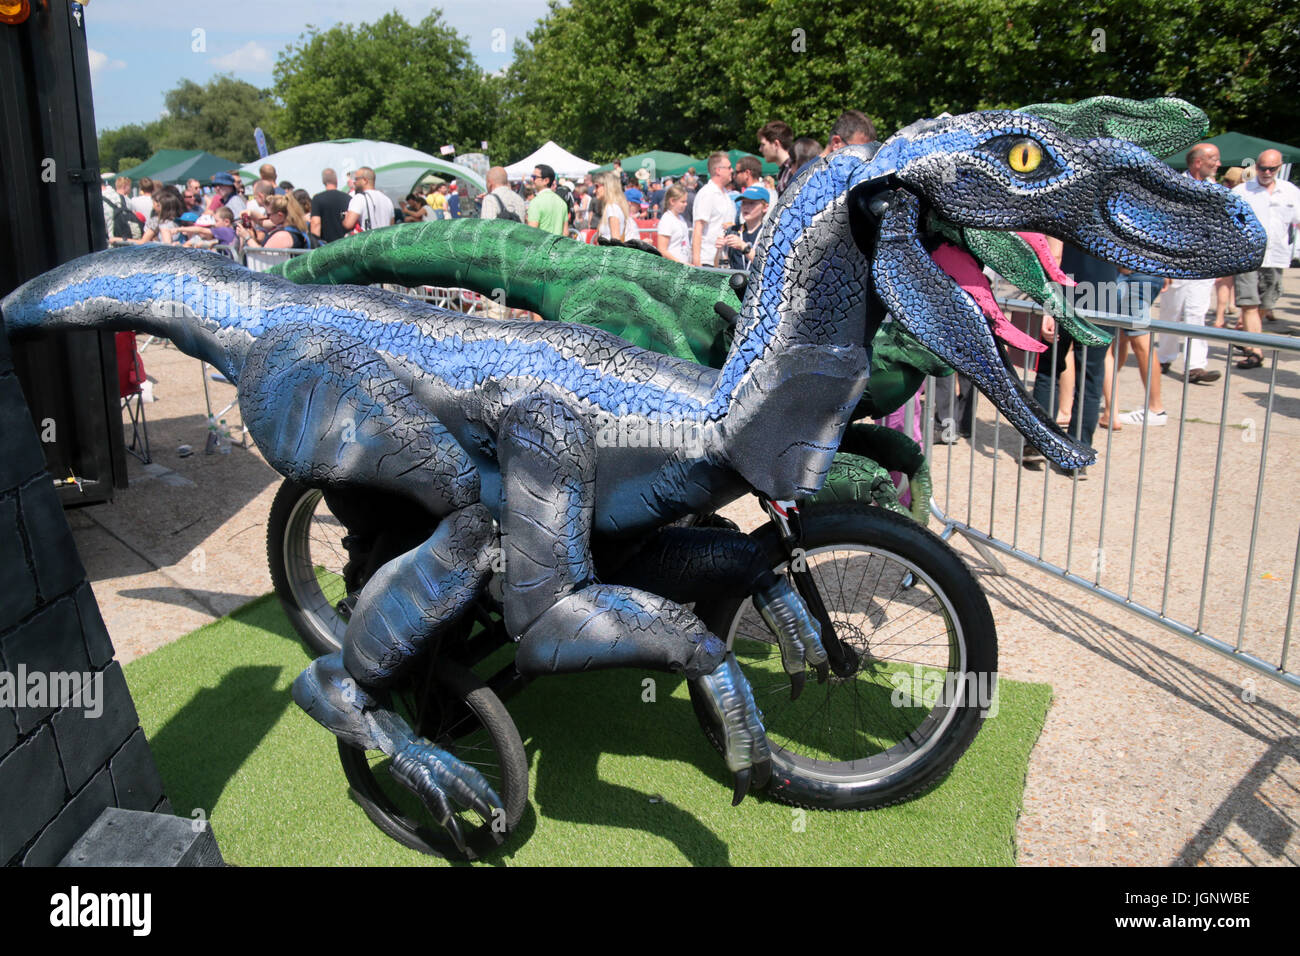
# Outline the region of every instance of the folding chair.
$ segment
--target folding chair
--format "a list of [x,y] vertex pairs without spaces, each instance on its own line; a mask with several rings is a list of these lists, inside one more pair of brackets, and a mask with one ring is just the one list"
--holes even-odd
[[146,380],[144,366],[137,350],[135,333],[128,331],[115,332],[115,341],[120,399],[122,407],[126,410],[132,427],[131,441],[126,450],[144,464],[152,462],[143,404],[143,394],[142,387]]

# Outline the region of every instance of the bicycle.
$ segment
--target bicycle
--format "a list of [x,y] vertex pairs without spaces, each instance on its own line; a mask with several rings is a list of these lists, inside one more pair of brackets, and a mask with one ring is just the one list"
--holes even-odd
[[[697,602],[695,612],[737,657],[763,712],[774,765],[768,792],[777,800],[814,809],[871,809],[907,800],[937,785],[972,743],[994,701],[997,666],[996,632],[984,593],[959,557],[939,538],[906,518],[860,502],[794,507],[792,502],[762,502],[770,520],[751,534],[778,574],[788,575],[820,623],[830,671],[793,700],[777,643],[748,599],[736,597]],[[387,499],[366,503],[285,480],[274,499],[268,531],[268,555],[277,592],[295,628],[314,653],[337,652],[356,596],[377,567],[430,533],[435,520],[416,505]],[[514,669],[499,611],[499,589],[491,582],[477,607],[424,663],[398,701],[417,730],[488,773],[507,807],[506,820],[470,818],[477,853],[517,823],[527,802],[527,761],[503,702],[527,683]],[[353,793],[373,823],[406,846],[443,855],[450,845],[417,801],[387,779],[382,756],[364,754],[341,742],[340,756]],[[697,718],[714,747],[722,748],[710,711],[691,689]],[[485,681],[468,669],[486,662],[495,670]]]

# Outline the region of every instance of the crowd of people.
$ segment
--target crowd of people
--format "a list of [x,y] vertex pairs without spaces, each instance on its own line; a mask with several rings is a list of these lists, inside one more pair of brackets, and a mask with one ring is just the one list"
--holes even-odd
[[102,197],[105,226],[111,244],[120,245],[151,242],[205,247],[222,246],[237,250],[312,248],[356,232],[380,228],[399,222],[454,217],[460,214],[456,183],[417,187],[399,206],[375,186],[375,170],[364,166],[347,173],[344,189],[335,170],[327,168],[321,172],[321,190],[314,195],[286,180],[277,181],[275,167],[264,163],[255,182],[246,185],[236,171],[218,172],[207,185],[190,178],[183,188],[144,177],[134,183],[123,175],[104,185]]
[[826,147],[810,137],[794,138],[792,128],[780,120],[767,123],[756,134],[761,156],[778,167],[777,175],[762,176],[762,162],[754,155],[743,156],[733,165],[727,153],[715,152],[706,159],[703,180],[694,166],[675,181],[620,162],[614,170],[573,181],[559,177],[553,168],[540,164],[521,182],[512,183],[504,167],[492,167],[486,175],[487,193],[476,195],[457,182],[418,186],[397,205],[375,186],[375,172],[366,166],[347,172],[342,188],[336,170],[322,170],[320,191],[313,194],[277,177],[273,164],[262,164],[257,181],[246,185],[236,171],[216,173],[207,185],[191,178],[183,186],[120,177],[103,189],[104,221],[111,244],[161,243],[249,250],[303,249],[390,224],[471,217],[512,219],[560,235],[650,244],[669,259],[699,266],[744,269],[752,259],[759,231],[775,201],[804,166],[844,145],[874,141],[875,129],[864,113],[846,110],[828,134]]

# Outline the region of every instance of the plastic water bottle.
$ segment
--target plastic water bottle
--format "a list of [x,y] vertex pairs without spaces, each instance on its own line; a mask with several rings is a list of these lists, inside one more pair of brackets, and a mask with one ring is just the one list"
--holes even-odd
[[218,444],[217,449],[220,454],[230,454],[231,450],[231,436],[227,425],[226,420],[222,419],[219,424],[218,433]]
[[205,454],[209,455],[214,454],[217,450],[219,443],[217,424],[216,420],[210,416],[208,420],[208,432],[205,447]]

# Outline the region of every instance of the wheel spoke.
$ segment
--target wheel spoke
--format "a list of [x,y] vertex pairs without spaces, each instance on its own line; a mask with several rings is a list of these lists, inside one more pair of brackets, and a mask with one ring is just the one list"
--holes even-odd
[[[928,539],[918,545],[918,554],[941,566],[934,571],[894,546],[838,536],[830,521],[845,512],[828,512],[817,533],[809,534],[809,512],[805,512],[806,566],[840,640],[859,654],[859,671],[845,678],[830,677],[824,687],[809,682],[799,700],[789,701],[790,680],[782,670],[776,641],[748,601],[742,602],[729,630],[730,642],[763,710],[765,727],[785,777],[812,774],[822,779],[865,781],[900,776],[954,731],[973,737],[969,718],[954,728],[957,712],[970,709],[943,699],[951,678],[961,674],[969,653],[966,630],[956,614],[954,601],[969,603],[969,575],[951,553],[935,558],[935,538],[909,526],[901,531],[893,519],[871,516],[872,521],[891,524],[886,540]],[[980,621],[982,646],[997,651],[989,617]],[[859,528],[870,525],[865,517],[849,514]],[[949,590],[942,590],[935,581],[943,580]],[[964,745],[946,759],[955,760]],[[774,570],[788,571],[784,563]]]

